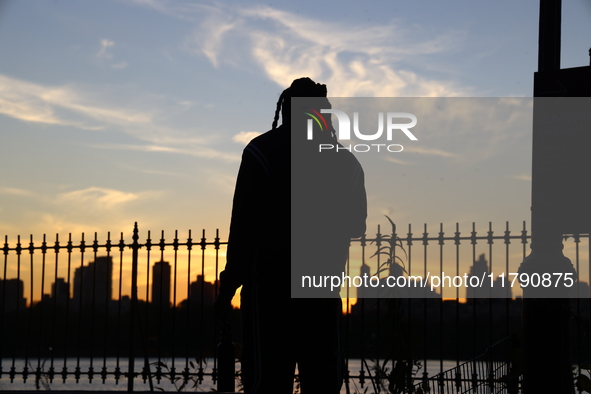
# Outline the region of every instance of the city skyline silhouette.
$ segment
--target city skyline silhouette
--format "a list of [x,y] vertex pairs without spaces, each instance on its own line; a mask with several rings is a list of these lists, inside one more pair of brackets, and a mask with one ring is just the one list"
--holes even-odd
[[[0,6],[0,50],[4,54],[0,80],[0,162],[5,170],[0,190],[0,235],[5,235],[0,283],[0,390],[52,381],[112,381],[151,388],[167,377],[185,386],[207,380],[216,383],[220,326],[211,308],[225,260],[233,192],[242,149],[268,128],[280,91],[294,79],[305,75],[330,86],[331,103],[352,121],[351,152],[356,154],[366,174],[369,212],[365,237],[353,240],[347,258],[347,274],[442,275],[490,278],[490,285],[468,289],[449,288],[415,299],[414,289],[397,298],[343,288],[340,322],[347,362],[355,360],[355,369],[346,372],[347,392],[396,392],[412,387],[431,390],[489,384],[510,393],[591,391],[588,294],[591,277],[589,227],[591,186],[583,181],[590,166],[587,107],[545,97],[589,96],[591,8],[588,2],[562,1],[474,3],[468,0],[401,4],[313,2],[239,3],[228,1],[107,0],[101,3],[3,2]],[[379,156],[355,149],[370,146],[377,123],[392,113],[412,114],[417,121],[411,130],[418,139],[410,141],[396,128],[391,142],[405,148]],[[568,295],[563,286],[520,289],[516,276],[545,283],[568,277],[575,282],[573,299],[546,298]],[[222,334],[236,343],[236,357],[242,357],[237,296],[231,305],[232,334]],[[283,234],[278,223],[251,235],[254,243],[264,245]],[[386,254],[383,248],[388,237],[399,244]]]

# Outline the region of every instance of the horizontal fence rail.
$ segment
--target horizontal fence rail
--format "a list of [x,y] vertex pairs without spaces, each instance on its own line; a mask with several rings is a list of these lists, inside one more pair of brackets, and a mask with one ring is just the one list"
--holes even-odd
[[[0,306],[0,390],[19,390],[27,387],[100,389],[155,390],[199,389],[207,392],[217,386],[219,363],[216,352],[221,326],[214,318],[213,303],[217,294],[219,272],[223,267],[227,242],[220,239],[219,231],[207,236],[204,230],[194,239],[191,231],[182,239],[176,231],[171,239],[162,232],[155,238],[150,231],[142,242],[136,225],[131,236],[112,238],[109,233],[102,243],[95,232],[93,239],[54,238],[4,240]],[[360,294],[348,287],[340,293],[345,298],[341,333],[346,364],[343,393],[412,392],[429,387],[432,392],[483,392],[482,387],[494,388],[494,392],[511,392],[520,382],[516,361],[506,345],[520,329],[521,302],[519,289],[496,299],[454,288],[441,291],[431,298],[384,298],[376,294]],[[512,232],[507,222],[499,232],[489,223],[485,229],[477,229],[475,224],[462,233],[458,224],[446,233],[443,225],[422,227],[417,231],[409,225],[404,232],[392,224],[386,233],[378,226],[376,234],[352,241],[346,271],[347,275],[378,274],[383,277],[398,269],[405,275],[460,275],[478,272],[516,272],[528,252],[529,235],[524,224]],[[591,347],[587,335],[590,317],[588,298],[573,299],[573,358],[578,376],[585,375]],[[590,280],[588,235],[570,235],[564,236],[565,254],[571,259],[581,281]],[[240,337],[239,310],[232,313],[233,339],[240,357]],[[236,390],[240,389],[240,363],[236,363]],[[580,291],[589,291],[588,286],[581,285]],[[511,377],[511,384],[502,383]]]

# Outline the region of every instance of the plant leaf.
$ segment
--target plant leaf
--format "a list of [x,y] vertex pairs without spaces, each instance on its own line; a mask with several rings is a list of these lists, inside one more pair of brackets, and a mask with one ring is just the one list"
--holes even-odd
[[391,224],[392,228],[392,232],[393,234],[396,233],[396,226],[394,222],[386,215],[385,216]]

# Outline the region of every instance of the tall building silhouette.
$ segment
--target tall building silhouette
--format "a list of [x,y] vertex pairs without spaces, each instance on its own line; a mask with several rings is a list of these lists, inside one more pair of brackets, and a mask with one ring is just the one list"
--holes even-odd
[[[480,254],[477,260],[473,264],[470,268],[469,277],[473,277],[474,276],[479,278],[486,277],[489,273],[488,268],[488,264],[484,254]],[[488,285],[488,282],[484,282],[481,287],[467,287],[466,291],[468,299],[479,298],[489,298],[491,289]]]
[[107,305],[112,299],[112,256],[97,257],[94,262],[90,262],[87,266],[80,267],[75,270],[74,277],[74,288],[73,301],[74,305],[90,306],[95,308]]
[[155,263],[153,267],[152,292],[152,303],[156,305],[170,306],[170,301],[171,293],[170,295],[171,283],[171,268],[169,262],[163,261]]
[[208,306],[213,305],[216,297],[215,286],[213,283],[207,282],[204,281],[204,277],[202,275],[198,275],[196,281],[190,284],[190,294],[189,301],[193,303],[199,303],[203,302],[203,305]]
[[18,308],[21,311],[25,309],[26,305],[26,300],[24,297],[24,284],[22,280],[18,279],[4,279],[0,281],[0,301],[4,301],[2,306],[5,313],[14,311]]
[[[357,287],[357,292],[358,298],[371,297],[376,297],[376,295],[369,292],[367,291],[369,290],[364,287],[359,287],[358,289]],[[371,276],[370,267],[366,264],[364,262],[360,268],[360,276],[362,277],[366,275],[366,276],[370,277]]]
[[478,260],[475,261],[471,267],[468,277],[477,276],[481,281],[484,276],[485,279],[481,286],[477,287],[467,287],[466,291],[468,299],[481,298],[512,298],[512,291],[509,283],[506,277],[506,273],[504,278],[499,278],[500,272],[495,273],[495,277],[493,283],[490,282],[488,263],[485,257],[485,254],[480,254]]
[[65,280],[64,278],[57,278],[55,282],[51,285],[51,298],[55,300],[58,305],[65,305],[67,301],[70,296],[69,288],[69,284]]

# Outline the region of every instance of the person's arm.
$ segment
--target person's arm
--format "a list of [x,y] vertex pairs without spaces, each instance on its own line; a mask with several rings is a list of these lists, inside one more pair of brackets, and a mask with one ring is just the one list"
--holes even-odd
[[238,173],[234,195],[225,269],[220,274],[220,285],[218,297],[216,301],[216,309],[219,318],[231,309],[231,301],[237,289],[247,281],[253,270],[257,231],[257,223],[258,201],[257,192],[261,189],[262,169],[259,161],[253,153],[252,148],[246,147],[243,153],[240,168]]

